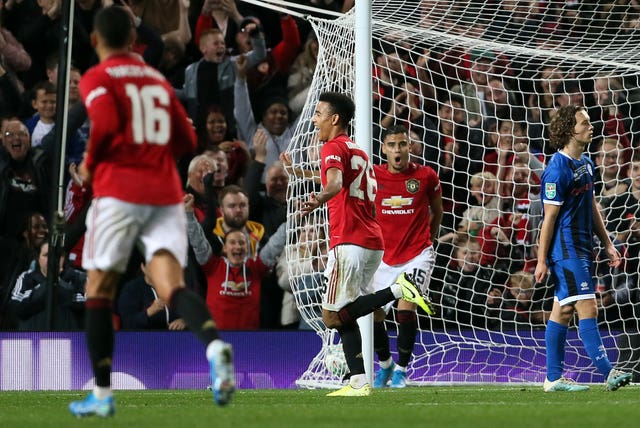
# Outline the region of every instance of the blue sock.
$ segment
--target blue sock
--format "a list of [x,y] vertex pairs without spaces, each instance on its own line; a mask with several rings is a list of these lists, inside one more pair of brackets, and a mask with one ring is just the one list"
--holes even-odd
[[585,349],[588,355],[600,373],[607,377],[612,367],[605,351],[597,324],[597,320],[593,318],[579,320],[579,333]]
[[562,376],[565,352],[565,346],[568,328],[567,327],[553,321],[549,320],[546,327],[545,336],[547,379],[550,381],[554,381],[558,379]]

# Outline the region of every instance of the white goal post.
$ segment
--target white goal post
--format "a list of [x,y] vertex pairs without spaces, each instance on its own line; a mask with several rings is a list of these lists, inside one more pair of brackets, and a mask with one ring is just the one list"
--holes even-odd
[[[547,284],[533,284],[530,273],[536,252],[536,233],[540,218],[539,175],[552,150],[547,143],[547,125],[556,107],[569,103],[584,103],[594,125],[594,139],[588,150],[598,166],[596,193],[612,236],[625,253],[626,264],[614,271],[599,260],[596,264],[600,309],[599,324],[610,359],[638,379],[640,366],[638,322],[640,307],[638,281],[640,245],[640,209],[634,195],[640,195],[640,178],[632,180],[635,164],[640,177],[640,162],[631,162],[640,136],[640,7],[633,2],[599,2],[595,0],[550,2],[519,1],[373,0],[371,4],[372,48],[371,78],[373,162],[384,162],[379,149],[382,130],[397,123],[409,127],[414,145],[412,160],[435,168],[442,182],[445,217],[436,249],[438,256],[429,294],[439,310],[435,318],[419,313],[420,327],[408,376],[410,384],[477,382],[539,383],[544,380],[544,326],[553,297]],[[320,318],[320,290],[328,232],[327,213],[324,207],[303,220],[297,214],[298,203],[319,187],[310,176],[319,170],[319,149],[311,119],[319,93],[330,90],[355,95],[355,13],[325,19],[307,17],[319,40],[318,62],[308,98],[289,150],[297,168],[290,178],[287,257],[294,296],[305,322],[319,334],[325,344],[297,384],[308,387],[336,386],[342,379],[326,368],[325,357],[338,335],[325,329]],[[583,350],[575,326],[570,327],[565,365],[567,374],[581,382],[603,382]],[[386,321],[395,357],[396,322],[393,310]],[[289,2],[269,1],[288,10]]]

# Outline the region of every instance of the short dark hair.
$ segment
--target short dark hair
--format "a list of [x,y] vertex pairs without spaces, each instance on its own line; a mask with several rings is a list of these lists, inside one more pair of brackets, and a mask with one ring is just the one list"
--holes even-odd
[[585,107],[577,105],[569,105],[558,108],[549,125],[549,129],[550,145],[556,149],[561,149],[566,146],[574,135],[576,123],[576,114],[580,111],[586,111]]
[[331,106],[332,113],[339,116],[342,127],[346,128],[351,120],[353,119],[355,112],[355,105],[351,98],[341,93],[333,92],[324,92],[319,97],[318,102],[325,102]]
[[388,135],[403,134],[408,134],[408,131],[406,127],[402,125],[393,125],[384,130],[382,137],[382,141],[386,140],[385,139]]
[[38,91],[42,90],[45,94],[57,94],[56,85],[49,81],[44,80],[46,81],[41,81],[34,85],[32,89],[32,97],[35,101],[36,97],[37,99]]
[[230,184],[221,189],[219,195],[219,204],[221,208],[222,206],[222,202],[226,195],[231,194],[242,194],[246,196],[248,200],[249,199],[249,195],[248,194],[243,187],[234,184]]
[[113,5],[100,9],[96,14],[94,20],[94,29],[101,35],[108,47],[116,49],[127,47],[130,33],[133,28],[133,23],[131,18],[127,12],[120,6]]

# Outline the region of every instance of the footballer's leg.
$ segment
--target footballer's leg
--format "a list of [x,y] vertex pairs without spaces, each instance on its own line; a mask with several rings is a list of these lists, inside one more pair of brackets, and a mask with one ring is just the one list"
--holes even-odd
[[406,373],[408,365],[412,356],[414,347],[417,330],[417,324],[416,305],[412,303],[400,300],[398,304],[398,311],[397,315],[398,325],[398,337],[397,342],[398,356],[398,360],[395,367],[390,387],[403,389],[406,385]]
[[69,410],[77,417],[82,417],[94,415],[105,417],[111,416],[116,412],[111,387],[110,379],[114,346],[114,335],[112,315],[113,303],[120,274],[111,271],[89,270],[86,291],[87,296],[86,305],[86,316],[85,327],[87,347],[95,379],[95,386],[90,394],[82,400],[70,403]]
[[112,198],[94,198],[87,214],[85,240],[83,251],[83,266],[88,272],[86,291],[85,330],[87,347],[95,378],[95,388],[84,400],[72,402],[69,407],[71,412],[78,417],[96,415],[104,417],[113,415],[115,409],[112,395],[110,379],[114,348],[113,311],[113,304],[121,274],[125,270],[134,242],[139,230],[139,219],[145,217],[144,208]]
[[235,391],[235,378],[231,345],[220,340],[216,325],[204,301],[195,293],[185,287],[184,273],[183,268],[186,263],[188,243],[186,232],[186,218],[182,204],[159,208],[140,235],[145,249],[149,276],[159,296],[184,319],[189,329],[207,346],[206,353],[210,366],[213,397],[216,404],[225,405],[230,402]]
[[374,382],[374,388],[381,388],[386,387],[392,376],[395,365],[390,352],[389,339],[385,324],[386,312],[384,309],[380,308],[374,312],[373,336],[374,340],[374,348],[379,360],[379,368],[376,372]]
[[632,375],[614,368],[609,360],[603,345],[597,322],[597,304],[595,299],[587,299],[585,300],[579,300],[575,305],[579,318],[579,329],[580,337],[587,353],[591,359],[594,365],[606,378],[605,387],[606,391],[614,391],[630,383]]
[[327,328],[334,328],[339,332],[343,346],[345,356],[350,373],[349,385],[327,395],[332,396],[364,396],[372,394],[365,374],[360,331],[356,321],[359,317],[372,312],[386,303],[395,299],[393,294],[387,290],[388,296],[372,292],[372,278],[379,265],[382,258],[382,250],[371,250],[352,245],[341,245],[334,248],[330,255],[325,273],[327,287],[323,294],[323,320]]
[[[395,364],[390,352],[389,338],[385,323],[388,311],[391,310],[392,301],[382,308],[378,308],[374,313],[373,334],[374,350],[378,358],[379,367],[375,374],[373,388],[382,388],[387,386],[391,378]],[[387,288],[389,284],[393,283],[398,275],[397,269],[388,265],[382,260],[373,278],[373,288],[377,291]]]

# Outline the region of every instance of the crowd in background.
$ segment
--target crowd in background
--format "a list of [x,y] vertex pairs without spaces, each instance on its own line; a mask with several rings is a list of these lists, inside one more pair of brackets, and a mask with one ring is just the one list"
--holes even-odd
[[[550,150],[545,143],[546,127],[555,107],[572,103],[587,106],[595,129],[591,152],[598,167],[596,193],[610,229],[628,262],[618,271],[610,272],[605,263],[597,264],[602,317],[615,324],[633,318],[639,301],[638,279],[640,252],[640,156],[635,156],[640,102],[638,83],[601,73],[581,80],[560,63],[519,63],[522,59],[487,50],[425,46],[421,52],[384,39],[374,47],[374,162],[380,162],[377,131],[403,123],[412,135],[414,161],[434,167],[442,183],[446,214],[437,244],[438,260],[430,294],[440,309],[438,317],[422,321],[434,328],[545,326],[551,297],[533,283],[538,223],[541,217],[539,178]],[[139,34],[134,50],[168,78],[193,121],[199,140],[198,152],[177,162],[185,187],[191,245],[186,284],[205,298],[221,329],[308,328],[295,306],[283,252],[288,176],[277,157],[288,147],[310,86],[318,56],[318,41],[307,21],[234,0],[132,0],[119,2],[129,11]],[[0,158],[0,319],[2,329],[41,330],[45,328],[47,257],[53,187],[51,173],[54,151],[61,0],[7,0],[0,2],[0,112],[3,148]],[[82,236],[91,190],[76,172],[91,129],[76,88],[81,77],[97,60],[91,45],[92,16],[109,0],[76,0],[73,30],[66,151],[64,160],[66,237],[56,301],[54,329],[79,329],[82,323]],[[157,296],[144,273],[144,261],[134,253],[122,285],[114,320],[121,329],[184,329],[184,324]],[[515,34],[525,41],[568,39],[576,28],[568,23],[570,15],[554,21],[552,10],[544,10],[546,26],[523,22],[523,4],[533,8],[538,2],[494,2],[495,24],[477,30],[482,38],[500,41]],[[323,231],[311,223],[304,226],[296,247],[302,282],[317,283],[328,249],[319,241]],[[624,31],[632,38],[640,12],[634,2],[601,3],[590,19],[626,6]],[[308,0],[310,6],[340,11],[351,7],[352,1]],[[303,288],[302,303],[320,302],[307,286]],[[245,234],[225,234],[229,229],[242,229]]]

